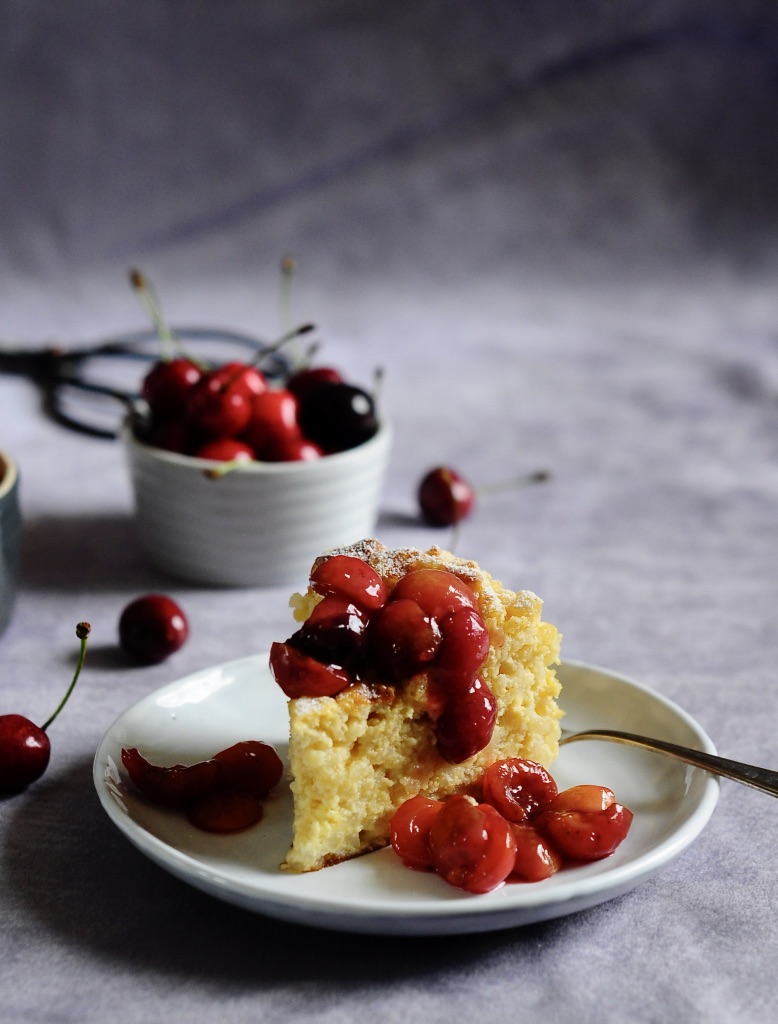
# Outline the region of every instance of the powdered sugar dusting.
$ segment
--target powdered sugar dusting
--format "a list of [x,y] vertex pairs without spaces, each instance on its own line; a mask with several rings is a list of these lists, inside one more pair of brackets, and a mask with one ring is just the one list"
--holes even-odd
[[453,573],[487,600],[504,602],[508,604],[527,606],[537,602],[537,597],[531,591],[521,591],[515,594],[505,589],[474,561],[464,559],[436,546],[425,551],[412,547],[390,549],[375,538],[366,538],[353,544],[334,549],[316,559],[315,566],[333,555],[349,555],[367,562],[377,571],[390,589],[406,574],[417,569],[439,569]]

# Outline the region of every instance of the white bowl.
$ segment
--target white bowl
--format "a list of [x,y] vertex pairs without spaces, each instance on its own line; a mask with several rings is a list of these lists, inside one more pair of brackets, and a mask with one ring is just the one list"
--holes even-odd
[[138,441],[126,423],[122,435],[134,490],[139,543],[150,564],[181,580],[220,586],[257,586],[305,583],[315,558],[330,548],[355,542],[374,533],[391,442],[391,428],[383,422],[374,438],[356,448],[310,461],[275,463],[251,462],[215,480],[205,475],[212,462],[151,447]]

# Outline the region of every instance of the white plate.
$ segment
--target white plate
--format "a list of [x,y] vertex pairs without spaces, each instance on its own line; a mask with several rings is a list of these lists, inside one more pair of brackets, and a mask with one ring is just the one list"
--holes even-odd
[[[127,710],[108,731],[95,754],[94,781],[102,804],[112,821],[137,848],[172,874],[225,901],[281,919],[338,930],[382,934],[447,934],[497,930],[570,914],[630,891],[682,852],[701,832],[714,810],[719,792],[718,781],[704,772],[649,752],[605,742],[586,742],[563,747],[552,771],[561,789],[584,781],[610,786],[635,815],[631,831],[622,846],[607,860],[563,871],[539,884],[509,884],[487,895],[468,895],[446,884],[438,876],[406,870],[390,848],[303,876],[283,873],[278,868],[291,839],[292,801],[286,783],[266,802],[265,817],[256,827],[237,835],[215,836],[193,829],[183,815],[153,806],[137,796],[119,768],[121,747],[138,746],[147,757],[167,763],[196,761],[242,739],[257,738],[273,743],[283,758],[288,750],[286,700],[269,673],[266,654],[220,665],[166,686]],[[568,662],[559,668],[566,728],[607,727],[639,732],[715,753],[714,745],[697,723],[676,705],[632,681],[594,667]]]

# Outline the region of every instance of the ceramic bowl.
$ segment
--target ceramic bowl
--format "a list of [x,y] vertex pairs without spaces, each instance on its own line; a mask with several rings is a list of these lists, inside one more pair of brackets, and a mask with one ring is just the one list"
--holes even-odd
[[16,597],[21,545],[21,516],[18,496],[19,488],[19,476],[15,462],[9,454],[0,450],[0,636],[4,631],[11,617]]
[[328,549],[360,540],[374,532],[391,443],[391,429],[385,422],[371,440],[354,449],[309,461],[277,463],[253,462],[213,480],[207,473],[214,463],[148,446],[137,439],[126,423],[122,435],[133,485],[139,544],[149,562],[174,578],[215,586],[305,585],[313,560]]

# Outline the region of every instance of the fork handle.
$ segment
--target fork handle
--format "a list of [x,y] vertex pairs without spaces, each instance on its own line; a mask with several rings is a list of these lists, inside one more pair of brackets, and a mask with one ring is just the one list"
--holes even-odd
[[582,731],[563,737],[560,741],[560,745],[580,740],[609,740],[662,753],[714,774],[765,792],[778,798],[778,772],[678,745],[670,742],[621,731],[599,729]]

